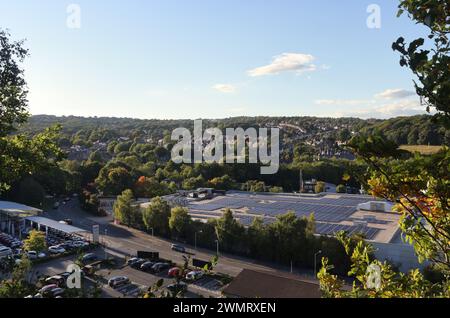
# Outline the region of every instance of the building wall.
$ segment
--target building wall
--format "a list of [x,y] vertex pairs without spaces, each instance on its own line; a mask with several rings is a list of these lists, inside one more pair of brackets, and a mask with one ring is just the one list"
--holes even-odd
[[419,263],[413,247],[406,243],[387,243],[371,242],[375,249],[375,257],[380,260],[388,260],[399,266],[401,271],[406,272],[411,269],[418,268],[422,269],[428,264],[424,262],[421,264]]

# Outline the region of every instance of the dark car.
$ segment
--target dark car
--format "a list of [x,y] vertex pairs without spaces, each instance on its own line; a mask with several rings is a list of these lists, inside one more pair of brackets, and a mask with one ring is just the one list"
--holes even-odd
[[177,244],[172,244],[171,247],[172,250],[177,251],[183,253],[185,253],[186,252],[185,247]]
[[124,285],[129,284],[130,282],[129,278],[125,276],[115,276],[108,280],[108,285],[113,288],[115,288]]
[[63,221],[69,225],[73,225],[73,223],[72,219],[64,219]]
[[140,258],[136,260],[130,264],[130,267],[138,269],[142,266],[141,265],[145,263],[147,261],[144,259],[140,259]]
[[147,261],[143,263],[140,267],[141,270],[146,271],[151,271],[153,266],[154,266],[155,263],[150,261]]
[[58,286],[58,287],[62,287],[65,286],[66,280],[67,279],[60,275],[56,275],[54,276],[48,277],[45,281],[45,283],[49,285],[54,284]]
[[84,255],[81,260],[83,264],[88,264],[88,263],[96,261],[98,259],[97,255],[96,255],[93,253],[88,253]]
[[152,269],[153,272],[158,273],[162,272],[164,270],[168,269],[170,266],[170,264],[166,263],[157,263],[153,265],[151,269]]

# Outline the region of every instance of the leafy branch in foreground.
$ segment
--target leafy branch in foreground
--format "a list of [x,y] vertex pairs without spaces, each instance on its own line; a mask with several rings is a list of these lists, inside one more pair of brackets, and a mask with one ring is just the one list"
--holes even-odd
[[450,12],[450,2],[447,0],[401,0],[399,6],[398,17],[405,12],[414,20],[419,24],[422,24],[429,28],[429,32],[428,39],[433,41],[429,45],[432,49],[422,49],[423,45],[428,45],[423,37],[414,40],[408,45],[403,37],[399,37],[392,45],[392,49],[401,53],[400,62],[401,67],[408,67],[418,79],[418,82],[414,81],[417,94],[421,97],[421,101],[425,106],[429,113],[433,107],[437,112],[436,117],[441,120],[447,128],[450,127],[450,117],[449,113],[450,107],[450,49],[448,37],[450,30],[449,18]]
[[[369,244],[361,240],[356,243],[343,232],[341,232],[336,235],[340,241],[345,247],[347,254],[351,257],[352,265],[348,275],[355,278],[352,288],[348,289],[344,288],[345,282],[329,272],[333,269],[333,266],[328,264],[328,258],[322,258],[322,267],[318,274],[320,283],[320,287],[324,297],[335,298],[413,298],[436,297],[450,297],[450,280],[448,279],[438,283],[433,283],[425,279],[423,274],[417,269],[412,270],[407,273],[397,272],[387,261],[381,262],[372,258],[373,247]],[[379,276],[375,277],[371,269],[374,265],[379,271]],[[377,280],[377,284],[373,284],[373,279]]]

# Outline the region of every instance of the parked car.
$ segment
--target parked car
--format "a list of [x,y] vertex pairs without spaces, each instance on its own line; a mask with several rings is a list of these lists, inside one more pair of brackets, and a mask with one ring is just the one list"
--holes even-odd
[[3,258],[7,257],[12,256],[13,253],[11,248],[4,246],[0,246],[0,259]]
[[50,284],[48,285],[47,285],[41,288],[39,291],[40,294],[45,297],[50,295],[48,294],[54,289],[59,287],[55,284]]
[[185,292],[187,290],[188,286],[187,284],[183,282],[178,282],[180,283],[174,283],[167,286],[167,289],[172,292]]
[[108,280],[108,285],[113,288],[115,288],[129,283],[130,281],[128,277],[124,276],[115,276]]
[[146,271],[151,271],[153,266],[156,263],[149,261],[147,261],[143,263],[140,267],[141,270]]
[[185,253],[186,252],[185,247],[177,244],[172,244],[171,247],[172,250],[177,251],[183,253]]
[[176,277],[180,275],[180,268],[176,267],[172,267],[174,268],[169,269],[168,274],[169,277]]
[[67,223],[68,225],[72,225],[73,223],[72,219],[64,219],[63,221]]
[[96,255],[93,253],[88,253],[84,255],[81,260],[83,264],[85,264],[96,261],[98,259],[97,255]]
[[56,246],[52,246],[48,248],[49,252],[52,254],[61,254],[66,252],[66,250],[62,247],[58,245]]
[[46,284],[54,284],[58,286],[58,287],[65,286],[66,282],[66,278],[60,275],[56,275],[54,276],[48,277],[45,281]]
[[84,241],[79,240],[75,240],[70,244],[76,248],[78,248],[85,247],[89,245],[90,244]]
[[133,262],[130,266],[130,267],[138,269],[142,266],[141,265],[145,263],[147,261],[144,259],[139,258],[139,259]]
[[202,276],[203,278],[204,272],[202,271],[192,271],[188,273],[187,272],[186,279],[189,280],[194,281],[200,279]]
[[129,266],[133,264],[135,262],[139,260],[139,258],[135,257],[131,258],[127,260],[127,265],[129,265]]
[[38,253],[35,251],[28,251],[26,254],[28,258],[29,259],[31,260],[39,258],[38,257]]
[[164,270],[169,268],[170,266],[169,264],[165,263],[157,263],[152,266],[152,271],[156,273],[159,273]]

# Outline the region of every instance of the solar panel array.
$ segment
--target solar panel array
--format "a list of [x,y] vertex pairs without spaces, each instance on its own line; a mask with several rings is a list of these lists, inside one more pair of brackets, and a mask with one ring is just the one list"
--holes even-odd
[[380,230],[362,225],[348,225],[336,224],[345,220],[352,221],[350,217],[357,209],[357,205],[368,201],[367,197],[348,196],[337,198],[321,198],[291,197],[256,195],[242,194],[232,194],[207,203],[190,203],[189,206],[192,214],[196,214],[196,217],[203,219],[210,217],[220,216],[223,209],[229,208],[235,210],[246,208],[246,212],[235,212],[235,218],[239,220],[243,225],[247,226],[252,223],[256,215],[263,217],[265,223],[269,223],[274,221],[276,216],[292,211],[299,217],[307,217],[313,212],[317,222],[316,227],[316,233],[324,235],[332,235],[341,230],[348,232],[349,234],[356,233],[363,233],[367,239],[372,239],[377,235]]
[[376,236],[380,230],[376,228],[373,228],[365,226],[354,226],[348,225],[336,224],[316,223],[316,233],[324,235],[334,235],[340,231],[344,231],[351,235],[351,234],[362,233],[366,239],[372,240]]
[[308,216],[313,212],[317,221],[334,222],[340,222],[346,219],[356,211],[356,204],[350,206],[339,204],[339,199],[335,200],[331,199],[322,199],[313,201],[314,203],[307,199],[288,200],[278,200],[275,202],[261,203],[261,200],[255,199],[221,198],[210,203],[200,204],[191,204],[188,206],[192,209],[202,211],[213,211],[227,208],[234,209],[241,209],[246,206],[249,210],[249,213],[270,216],[274,217],[281,214],[284,214],[289,211],[294,211],[298,217]]

